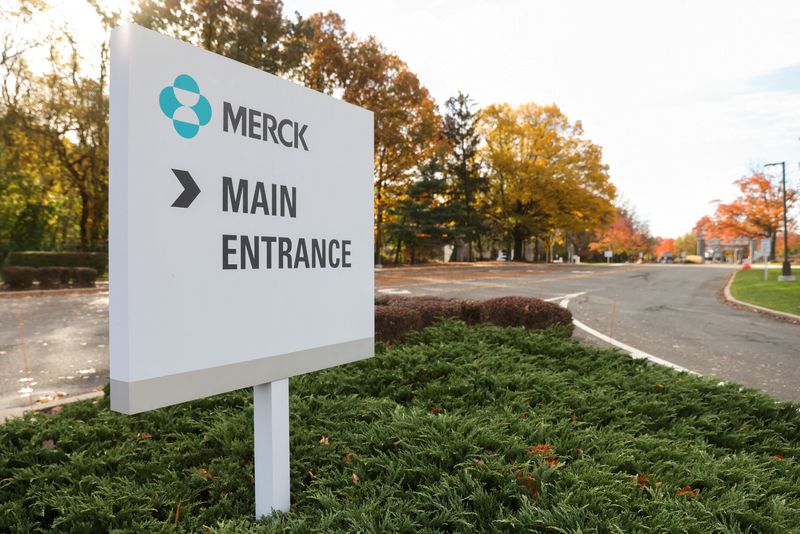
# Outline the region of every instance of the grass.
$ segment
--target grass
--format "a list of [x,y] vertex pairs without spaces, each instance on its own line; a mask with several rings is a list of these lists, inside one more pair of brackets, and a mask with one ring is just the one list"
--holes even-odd
[[550,334],[448,321],[413,334],[406,343],[380,351],[373,359],[291,379],[292,511],[261,522],[253,521],[251,392],[242,391],[133,416],[111,413],[105,401],[67,404],[59,414],[26,416],[0,426],[0,531],[21,532],[244,532],[516,532],[571,533],[606,532],[791,533],[800,526],[800,414],[796,405],[776,402],[765,394],[635,361],[619,353],[578,344]]
[[[731,290],[732,296],[739,300],[779,311],[800,315],[800,277],[793,282],[778,282],[778,276],[782,273],[780,269],[768,269],[768,280],[764,282],[764,270],[754,266],[750,271],[737,271]],[[792,270],[796,276],[800,274],[796,270]]]

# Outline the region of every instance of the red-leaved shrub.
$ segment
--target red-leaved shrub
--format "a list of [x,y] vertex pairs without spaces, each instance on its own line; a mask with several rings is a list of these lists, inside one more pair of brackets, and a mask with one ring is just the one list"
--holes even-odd
[[529,297],[513,296],[507,296],[487,300],[480,303],[480,312],[481,322],[505,327],[520,326],[530,329],[539,330],[557,326],[563,326],[572,327],[572,315],[570,311],[556,304]]
[[422,328],[422,320],[419,312],[409,307],[386,305],[375,305],[375,337],[376,341],[393,342],[398,341],[407,333],[413,330],[418,330]]

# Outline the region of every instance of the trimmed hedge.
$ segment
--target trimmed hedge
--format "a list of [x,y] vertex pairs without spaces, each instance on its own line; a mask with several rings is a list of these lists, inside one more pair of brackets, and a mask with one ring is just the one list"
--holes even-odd
[[50,252],[26,251],[24,252],[13,252],[9,254],[8,263],[12,265],[36,267],[87,267],[95,269],[100,276],[107,271],[107,266],[108,258],[106,253],[88,252]]
[[32,287],[36,273],[36,269],[32,267],[22,266],[8,266],[3,268],[2,269],[2,273],[3,279],[11,289],[28,289]]
[[375,298],[375,337],[377,341],[394,342],[401,340],[408,332],[423,329],[441,319],[457,319],[471,325],[482,323],[488,323],[500,326],[514,326],[534,330],[557,329],[566,337],[572,336],[572,312],[555,304],[529,297],[502,297],[484,301],[445,299],[430,296],[412,297],[387,296],[382,295]]
[[486,300],[481,303],[481,322],[503,327],[522,326],[528,329],[536,330],[548,328],[555,326],[572,326],[572,315],[570,311],[554,303],[546,302],[539,299],[515,296],[509,296]]
[[72,270],[73,285],[76,287],[95,287],[95,284],[98,273],[95,269],[87,267],[77,267]]
[[69,282],[69,269],[66,267],[38,267],[35,272],[35,278],[39,283],[39,287],[42,289],[51,289],[60,287],[61,285]]

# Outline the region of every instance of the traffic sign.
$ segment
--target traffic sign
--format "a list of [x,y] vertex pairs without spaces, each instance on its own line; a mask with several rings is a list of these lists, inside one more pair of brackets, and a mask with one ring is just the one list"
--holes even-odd
[[365,110],[234,61],[134,25],[126,25],[112,31],[110,146],[110,362],[112,410],[131,414],[246,387],[255,387],[257,516],[288,507],[288,377],[370,357],[374,351],[373,238],[373,115]]

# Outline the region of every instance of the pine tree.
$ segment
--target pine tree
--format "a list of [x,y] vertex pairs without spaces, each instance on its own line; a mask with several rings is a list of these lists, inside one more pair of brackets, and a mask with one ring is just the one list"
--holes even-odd
[[477,131],[478,114],[474,109],[476,103],[467,95],[459,91],[457,96],[449,98],[445,104],[446,111],[443,127],[443,134],[449,146],[449,150],[445,160],[444,170],[448,181],[448,204],[454,216],[454,233],[467,245],[467,257],[470,261],[474,259],[473,243],[477,242],[480,254],[481,250],[480,238],[484,225],[483,217],[478,206],[479,197],[486,187],[486,177],[482,174],[480,163],[477,156],[480,137]]

